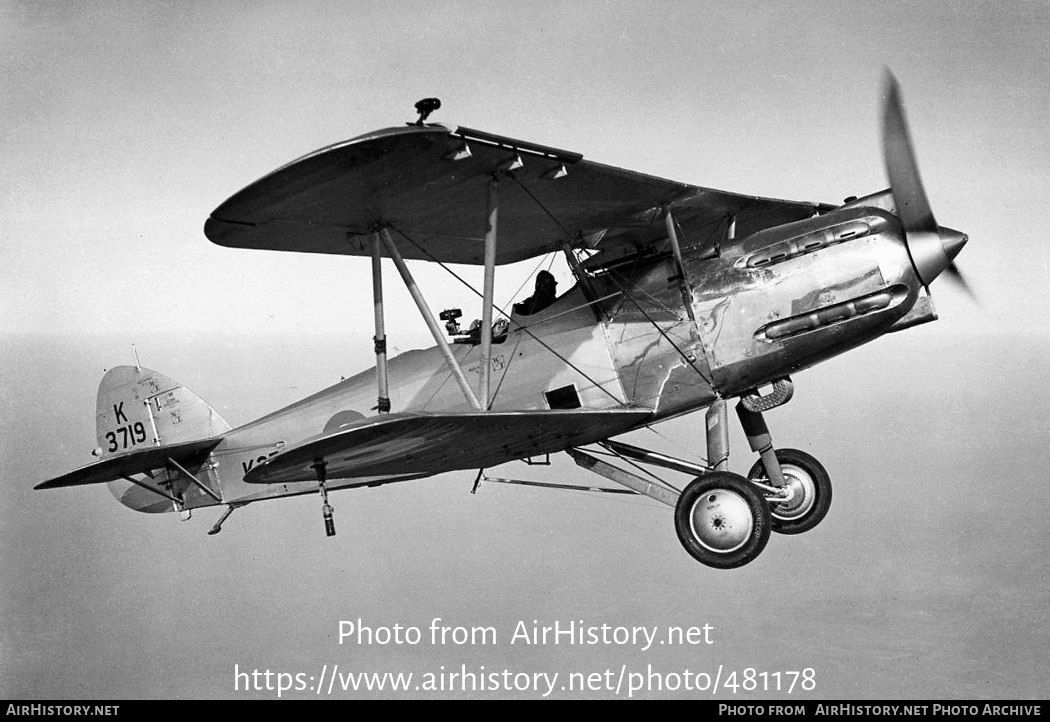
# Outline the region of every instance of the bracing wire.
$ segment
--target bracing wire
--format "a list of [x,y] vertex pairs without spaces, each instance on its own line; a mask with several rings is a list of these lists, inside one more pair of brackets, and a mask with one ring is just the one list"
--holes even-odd
[[[663,330],[642,308],[633,295],[621,286],[612,274],[609,274],[610,279],[633,304],[638,310],[658,331],[692,369],[709,385],[713,385],[713,381],[707,378],[696,365]],[[562,231],[568,240],[572,239],[572,234],[536,196],[512,173],[507,174],[540,208]]]
[[[630,300],[639,311],[661,334],[675,350],[706,383],[713,386],[713,380],[706,377],[696,365],[647,313],[640,306],[634,296],[620,285],[612,274],[607,275],[618,288],[623,295]],[[514,174],[510,173],[510,177],[562,231],[567,239],[571,239],[572,234],[559,220]],[[709,242],[725,223],[728,229],[729,216],[717,224],[708,238]],[[667,437],[656,430],[650,425],[645,426],[649,430],[675,446],[681,446],[672,442]],[[700,457],[704,466],[708,463],[707,458]],[[656,303],[660,302],[646,293]]]
[[[628,408],[628,405],[585,372],[551,347],[525,326],[512,320],[519,330],[527,334],[533,339],[561,361],[578,373],[593,385],[607,395],[615,402],[623,408]],[[480,298],[484,299],[484,295],[471,284],[456,273],[445,264],[437,259],[426,249],[412,239],[401,229],[394,227],[397,232],[407,241],[460,282]],[[494,303],[494,308],[510,320],[512,315]]]
[[580,494],[610,502],[657,510],[666,510],[668,507],[642,494],[626,489],[619,489],[599,487],[576,487],[567,484],[557,485],[538,483],[526,480],[502,477],[493,477],[483,476],[481,481],[513,486],[522,486],[538,488],[546,488]]
[[[534,277],[547,258],[541,257],[539,261],[511,296],[509,300],[505,305],[509,305],[521,292],[532,277]],[[545,255],[552,257],[551,258],[547,268],[549,270],[553,263],[554,252]]]
[[681,490],[666,481],[647,469],[641,466],[632,460],[614,452],[614,455],[631,466],[654,479],[659,485],[667,487],[680,494]]

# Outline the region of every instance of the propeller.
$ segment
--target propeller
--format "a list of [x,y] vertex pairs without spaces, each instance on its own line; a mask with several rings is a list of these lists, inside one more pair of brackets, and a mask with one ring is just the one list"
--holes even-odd
[[[977,297],[959,268],[952,260],[945,272],[948,278],[967,294],[967,296],[976,302]],[[965,244],[965,236],[963,242]]]
[[953,261],[969,238],[963,233],[937,224],[922,183],[909,132],[898,82],[887,69],[885,84],[886,98],[883,115],[882,136],[884,161],[898,216],[904,230],[906,245],[917,274],[928,292],[930,283],[943,272],[974,300],[976,296]]

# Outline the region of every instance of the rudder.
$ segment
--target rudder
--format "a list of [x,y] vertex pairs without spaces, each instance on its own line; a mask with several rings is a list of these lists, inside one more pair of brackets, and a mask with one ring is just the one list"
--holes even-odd
[[[159,444],[164,445],[217,437],[229,431],[231,427],[213,408],[191,390],[161,373],[144,367],[118,366],[108,371],[100,382],[96,407],[96,433],[101,458]],[[172,510],[172,503],[146,490],[123,481],[115,481],[107,484],[115,497],[127,506],[141,511],[156,512]],[[196,496],[190,488],[190,496]]]
[[107,372],[100,383],[97,397],[96,416],[97,441],[102,450],[102,456],[128,451],[144,444],[167,444],[213,437],[229,431],[231,427],[217,412],[192,391],[170,378],[154,370],[132,366],[119,366]]

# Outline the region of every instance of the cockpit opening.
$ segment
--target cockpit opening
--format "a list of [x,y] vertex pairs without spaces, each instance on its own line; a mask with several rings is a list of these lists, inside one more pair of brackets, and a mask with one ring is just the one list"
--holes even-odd
[[554,276],[548,271],[542,270],[537,274],[533,296],[513,305],[513,312],[518,315],[529,316],[539,312],[551,305],[557,298],[557,282]]
[[[475,319],[465,331],[457,321],[462,315],[462,309],[445,309],[439,314],[439,318],[445,322],[445,327],[453,343],[476,345],[481,344],[481,319]],[[492,344],[501,344],[506,340],[510,324],[506,318],[500,318],[493,323],[492,334]]]
[[[520,302],[513,304],[512,311],[513,315],[525,317],[535,315],[548,307],[557,300],[557,281],[552,273],[546,270],[540,270],[536,277],[534,294]],[[481,319],[476,319],[465,329],[460,325],[459,320],[463,314],[460,308],[450,308],[442,311],[439,315],[440,320],[444,321],[446,330],[453,343],[462,344],[479,345],[481,340]],[[506,318],[500,318],[493,322],[492,343],[497,344],[505,342],[510,326],[510,321]]]

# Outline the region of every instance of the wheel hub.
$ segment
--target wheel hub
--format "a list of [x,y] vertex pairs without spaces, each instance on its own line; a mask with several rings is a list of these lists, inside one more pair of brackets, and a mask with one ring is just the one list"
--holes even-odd
[[736,492],[728,489],[713,489],[704,494],[694,503],[690,516],[690,522],[694,536],[701,545],[714,552],[726,553],[734,551],[744,545],[750,536],[754,522],[753,514],[745,498]]
[[796,519],[805,516],[812,508],[816,501],[816,492],[814,479],[806,471],[797,466],[789,464],[781,464],[781,468],[788,487],[794,493],[789,501],[782,503],[775,503],[771,505],[771,512],[774,517],[786,520]]

